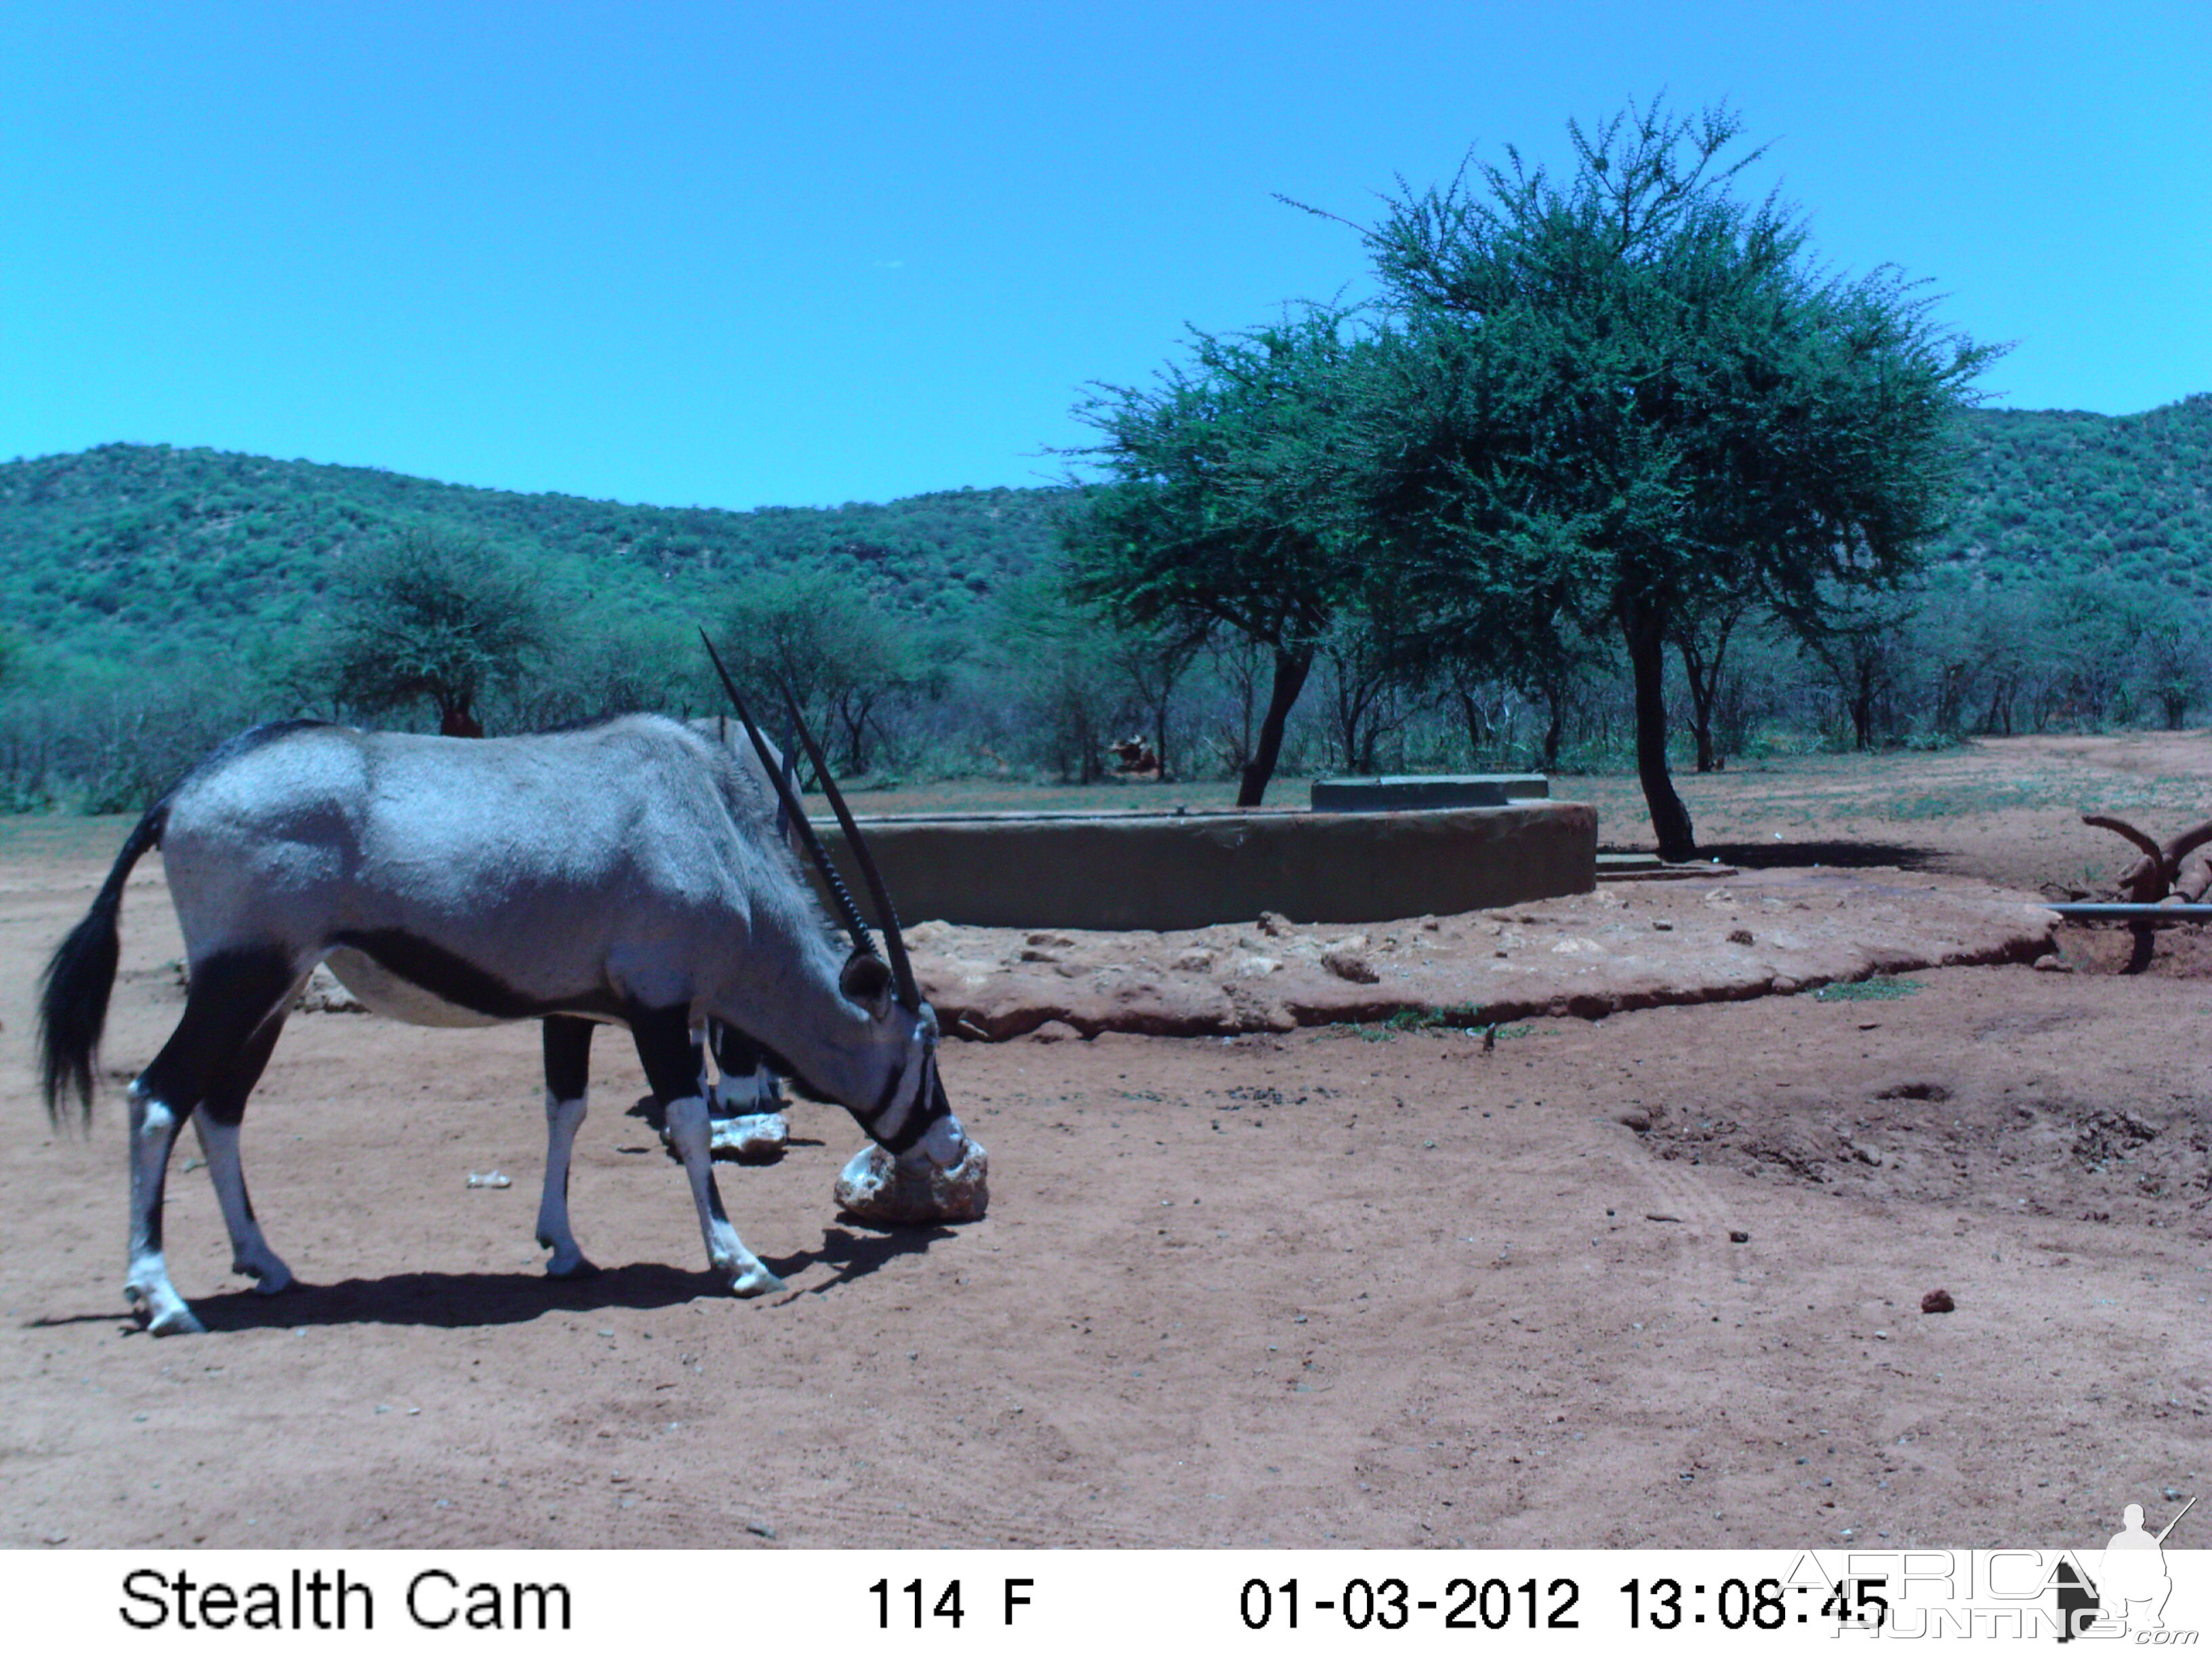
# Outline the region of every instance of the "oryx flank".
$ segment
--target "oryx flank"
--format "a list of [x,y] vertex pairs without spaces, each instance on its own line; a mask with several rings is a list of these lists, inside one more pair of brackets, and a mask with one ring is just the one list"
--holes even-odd
[[89,1113],[94,1060],[118,963],[119,903],[129,872],[149,849],[161,848],[187,951],[190,990],[178,1029],[131,1087],[129,1295],[157,1334],[201,1328],[168,1278],[161,1238],[164,1175],[176,1133],[193,1117],[234,1247],[234,1267],[273,1292],[292,1279],[257,1226],[240,1164],[239,1124],[296,990],[319,961],[374,1011],[420,1024],[478,1024],[535,1018],[545,1021],[549,1150],[538,1229],[556,1276],[590,1272],[566,1213],[569,1152],[585,1113],[584,1066],[593,1023],[628,1025],[686,1170],[712,1268],[741,1297],[781,1287],[726,1219],[715,1184],[692,1030],[712,1020],[748,1036],[805,1095],[845,1104],[873,1140],[839,1184],[850,1208],[882,1196],[885,1218],[967,1218],[983,1212],[986,1159],[950,1109],[938,1072],[936,1016],[920,996],[889,902],[855,831],[847,830],[885,923],[886,964],[832,871],[827,875],[855,948],[842,954],[775,829],[762,769],[740,766],[729,749],[669,719],[639,714],[568,732],[483,741],[374,732],[302,721],[256,727],[210,756],[145,815],[127,840],[88,914],[58,949],[46,971],[41,1006],[44,1080],[50,1114],[73,1087]]

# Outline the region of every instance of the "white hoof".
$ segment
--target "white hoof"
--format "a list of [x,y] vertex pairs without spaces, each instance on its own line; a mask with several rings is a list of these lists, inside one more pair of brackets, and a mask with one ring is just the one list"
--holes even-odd
[[204,1334],[205,1328],[184,1302],[172,1291],[166,1297],[141,1298],[137,1312],[149,1334],[159,1337],[179,1334]]
[[749,1253],[741,1259],[718,1261],[714,1265],[732,1295],[744,1299],[781,1291],[788,1288],[786,1282]]
[[869,1145],[848,1163],[836,1182],[835,1198],[841,1208],[859,1219],[883,1226],[964,1222],[982,1218],[988,1209],[988,1156],[981,1146],[969,1140],[961,1162],[942,1170],[925,1158],[910,1163],[898,1160],[879,1146]]
[[164,1275],[148,1273],[142,1281],[135,1277],[125,1285],[125,1296],[131,1305],[133,1314],[152,1335],[204,1333],[204,1328]]

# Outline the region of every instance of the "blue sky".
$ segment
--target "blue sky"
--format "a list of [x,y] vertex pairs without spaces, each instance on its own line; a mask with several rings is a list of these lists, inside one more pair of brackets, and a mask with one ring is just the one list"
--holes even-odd
[[1891,262],[1947,296],[1938,315],[1977,338],[2018,343],[1985,380],[1997,404],[2134,412],[2212,386],[2212,5],[1654,3],[1045,6],[446,3],[34,5],[0,0],[0,458],[156,441],[386,468],[467,483],[680,505],[826,504],[1059,477],[1085,383],[1140,380],[1176,352],[1186,325],[1228,331],[1270,320],[1286,301],[1363,291],[1363,255],[1352,230],[1281,205],[1276,191],[1367,222],[1399,174],[1417,190],[1509,143],[1556,162],[1570,116],[1590,122],[1662,88],[1685,111],[1726,98],[1771,155],[1747,178],[1802,207],[1824,261],[1849,274]]

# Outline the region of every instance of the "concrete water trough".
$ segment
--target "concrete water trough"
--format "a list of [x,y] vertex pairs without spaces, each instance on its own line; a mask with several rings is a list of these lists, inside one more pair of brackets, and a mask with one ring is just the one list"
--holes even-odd
[[1502,805],[1519,801],[1549,798],[1548,778],[1540,773],[1474,775],[1383,776],[1317,780],[1310,786],[1310,804],[1314,811],[1371,811],[1421,810]]
[[[983,813],[865,817],[859,820],[905,921],[935,920],[969,926],[1164,931],[1255,919],[1267,910],[1304,922],[1365,922],[1500,907],[1593,890],[1595,875],[1596,809],[1587,805],[1524,798],[1504,805],[1405,811],[1320,811],[1307,810]],[[865,892],[834,823],[816,824],[856,895]]]

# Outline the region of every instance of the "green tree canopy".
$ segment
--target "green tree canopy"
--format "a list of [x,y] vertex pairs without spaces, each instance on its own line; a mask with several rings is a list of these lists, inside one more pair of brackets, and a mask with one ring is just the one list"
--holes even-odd
[[1663,685],[1665,645],[1690,618],[1750,599],[1814,629],[1838,594],[1896,584],[1940,525],[1954,465],[1948,422],[1991,350],[1938,329],[1909,286],[1887,269],[1852,283],[1824,275],[1808,262],[1803,228],[1772,199],[1751,208],[1731,197],[1729,183],[1759,153],[1721,165],[1741,125],[1724,109],[1677,118],[1656,102],[1589,131],[1569,125],[1578,166],[1563,185],[1509,150],[1510,168],[1486,166],[1442,189],[1395,199],[1367,236],[1395,325],[1379,338],[1386,371],[1365,407],[1373,509],[1386,526],[1397,587],[1427,610],[1416,631],[1449,641],[1522,627],[1541,632],[1558,617],[1619,631],[1634,675],[1638,768],[1662,855],[1679,860],[1694,853],[1693,829],[1668,776]]
[[1124,624],[1190,644],[1225,633],[1244,637],[1273,653],[1273,684],[1259,740],[1240,780],[1239,805],[1259,805],[1279,759],[1285,723],[1340,611],[1355,601],[1367,569],[1357,489],[1349,468],[1365,343],[1347,335],[1341,311],[1314,307],[1274,326],[1230,337],[1193,331],[1190,363],[1166,367],[1149,388],[1104,386],[1076,412],[1103,437],[1087,451],[1107,477],[1073,503],[1062,524],[1073,593]]
[[784,718],[779,680],[787,686],[811,722],[834,723],[843,769],[854,774],[866,770],[872,728],[884,698],[918,683],[925,654],[914,643],[916,623],[887,616],[848,574],[807,565],[746,586],[730,607],[722,633],[725,659],[739,684],[753,698],[754,713],[775,728]]
[[387,713],[428,701],[437,708],[441,734],[482,737],[477,703],[490,688],[513,683],[546,646],[551,629],[532,576],[516,560],[486,542],[423,529],[409,529],[391,543],[366,554],[342,586],[328,663],[329,681],[338,702],[368,714]]

